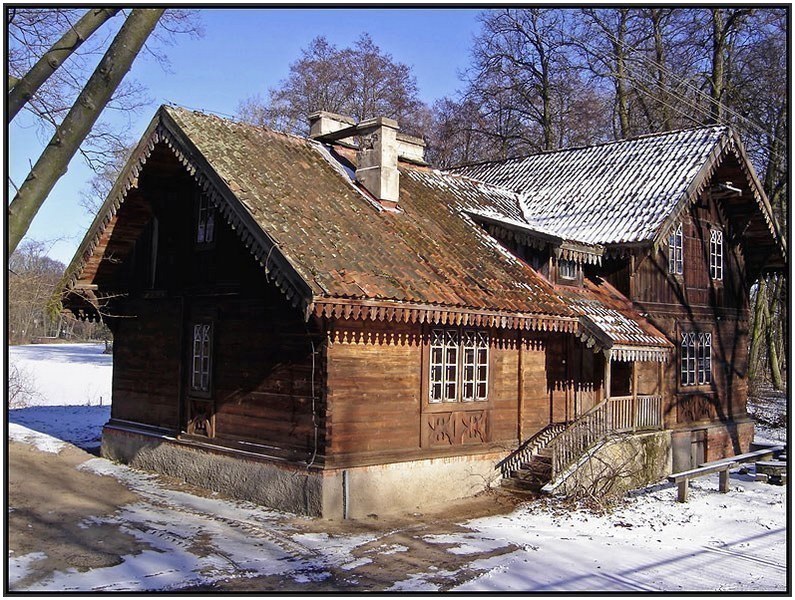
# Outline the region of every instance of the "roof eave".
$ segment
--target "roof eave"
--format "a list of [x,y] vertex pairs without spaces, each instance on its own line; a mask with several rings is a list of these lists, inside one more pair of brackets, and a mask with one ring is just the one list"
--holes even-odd
[[129,190],[137,186],[139,174],[155,145],[161,142],[166,143],[202,190],[210,195],[211,199],[267,274],[271,273],[277,285],[293,305],[302,308],[305,320],[313,307],[313,291],[311,286],[298,272],[281,250],[276,241],[256,223],[251,215],[212,167],[169,113],[167,107],[161,106],[156,113],[102,205],[65,272],[64,281],[64,292],[68,293],[74,290],[88,258],[95,250],[101,236],[125,199]]

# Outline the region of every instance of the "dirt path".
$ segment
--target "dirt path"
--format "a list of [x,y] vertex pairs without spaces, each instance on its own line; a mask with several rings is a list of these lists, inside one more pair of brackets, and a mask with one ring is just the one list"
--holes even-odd
[[32,446],[11,441],[8,445],[9,471],[9,494],[8,537],[10,559],[38,552],[39,558],[28,565],[28,574],[16,582],[17,586],[24,587],[58,570],[69,568],[84,570],[114,565],[122,562],[122,556],[141,552],[141,544],[132,536],[111,525],[91,522],[91,518],[102,518],[113,514],[123,505],[138,501],[139,497],[113,478],[81,472],[76,467],[93,456],[72,446],[68,446],[59,454],[41,452]]
[[[158,589],[158,577],[162,578],[164,588],[198,591],[346,591],[385,590],[416,575],[444,590],[480,574],[469,566],[473,561],[512,552],[518,548],[508,543],[470,552],[452,554],[441,536],[469,531],[457,523],[470,518],[512,511],[519,499],[499,492],[438,508],[441,512],[347,521],[324,521],[264,511],[259,517],[255,508],[167,478],[149,476],[114,466],[68,444],[59,454],[43,452],[30,445],[10,441],[9,534],[10,585],[12,590],[83,590]],[[88,464],[124,471],[126,477],[99,475]],[[228,544],[242,556],[261,554],[249,564],[229,555]],[[355,538],[361,541],[337,552],[335,542]]]

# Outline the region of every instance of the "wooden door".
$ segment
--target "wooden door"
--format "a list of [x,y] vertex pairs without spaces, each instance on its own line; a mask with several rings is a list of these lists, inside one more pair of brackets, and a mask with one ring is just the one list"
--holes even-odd
[[204,303],[195,303],[187,306],[184,338],[185,342],[184,355],[186,380],[183,385],[183,394],[181,416],[183,432],[193,436],[211,438],[215,437],[214,360],[214,345],[217,332],[216,312]]
[[698,466],[706,461],[706,429],[694,430],[691,434],[691,468],[697,468]]

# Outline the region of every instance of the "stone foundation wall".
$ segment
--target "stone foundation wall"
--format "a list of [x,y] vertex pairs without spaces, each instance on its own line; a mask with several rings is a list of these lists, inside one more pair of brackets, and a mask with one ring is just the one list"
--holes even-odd
[[[691,428],[672,431],[673,463],[674,473],[697,467],[697,462],[709,462],[748,452],[754,435],[754,425],[751,419],[727,423],[711,423]],[[704,454],[700,461],[695,460],[700,454]],[[696,446],[702,446],[701,450]]]
[[599,498],[621,495],[629,490],[638,488],[658,481],[671,473],[671,439],[670,430],[639,434],[628,434],[609,439],[593,450],[559,478],[558,481],[546,487],[546,491],[573,497],[582,497],[587,496]]
[[500,477],[494,465],[503,457],[503,453],[432,459],[344,469],[312,469],[258,457],[248,458],[240,453],[217,452],[187,445],[171,438],[106,426],[103,432],[101,456],[140,469],[180,478],[192,484],[284,511],[333,519],[364,517],[371,514],[381,515],[425,510],[430,505],[471,496],[485,489]]
[[291,512],[313,516],[320,516],[322,509],[322,475],[320,471],[280,464],[255,458],[247,459],[243,456],[218,453],[188,446],[175,440],[108,427],[103,430],[101,453],[103,457],[130,465],[135,468],[176,477],[194,485],[225,493],[236,498]]

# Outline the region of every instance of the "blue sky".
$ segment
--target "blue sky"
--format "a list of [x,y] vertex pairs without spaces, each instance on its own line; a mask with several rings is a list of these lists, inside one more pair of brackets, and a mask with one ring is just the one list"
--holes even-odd
[[[395,59],[412,67],[417,80],[421,98],[429,103],[445,95],[452,95],[462,86],[458,75],[468,64],[472,38],[478,32],[477,10],[453,9],[282,9],[260,8],[256,9],[204,9],[200,11],[205,35],[199,39],[181,38],[176,45],[166,49],[172,67],[166,73],[156,61],[141,54],[128,75],[145,85],[152,100],[151,104],[129,120],[131,137],[138,139],[160,104],[171,102],[192,108],[233,115],[242,99],[257,93],[263,94],[287,76],[290,65],[314,37],[322,35],[340,48],[349,45],[363,32],[369,33],[377,45]],[[76,156],[33,222],[26,239],[54,241],[49,256],[65,263],[69,262],[93,218],[79,203],[80,194],[91,174],[80,157]],[[44,147],[28,117],[21,112],[9,129],[9,165],[11,178],[19,185]]]

